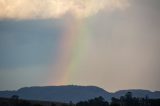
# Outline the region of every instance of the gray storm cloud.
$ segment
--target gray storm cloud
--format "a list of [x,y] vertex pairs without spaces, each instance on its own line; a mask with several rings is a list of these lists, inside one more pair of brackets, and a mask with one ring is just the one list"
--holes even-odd
[[66,13],[70,13],[76,17],[79,18],[84,18],[93,15],[97,13],[101,10],[106,9],[104,10],[110,11],[116,9],[122,9],[126,8],[129,4],[127,0],[0,0],[0,18],[3,19],[30,19],[43,18],[41,19],[50,18],[58,18],[66,14]]

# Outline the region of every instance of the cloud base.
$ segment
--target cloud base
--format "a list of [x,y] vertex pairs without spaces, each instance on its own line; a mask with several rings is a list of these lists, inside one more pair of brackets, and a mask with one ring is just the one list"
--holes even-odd
[[105,10],[110,11],[117,9],[122,9],[126,8],[129,4],[127,0],[100,0],[102,1],[96,0],[0,0],[0,19],[39,19],[54,18],[58,18],[66,14],[66,13],[70,13],[77,18],[85,18],[89,16],[93,15],[97,13],[101,10]]

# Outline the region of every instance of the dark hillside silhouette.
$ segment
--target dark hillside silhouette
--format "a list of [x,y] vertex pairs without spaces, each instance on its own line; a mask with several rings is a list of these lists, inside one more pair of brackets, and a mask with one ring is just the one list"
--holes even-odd
[[120,97],[124,95],[128,92],[132,92],[132,96],[140,98],[145,97],[147,94],[150,99],[156,99],[160,98],[160,93],[159,91],[155,92],[153,92],[146,90],[124,90],[118,91],[114,93],[110,93],[101,88],[94,86],[76,86],[70,85],[72,86],[55,86],[37,87],[28,87],[22,88],[16,91],[0,91],[0,97],[4,97],[9,98],[14,95],[18,95],[20,99],[31,100],[49,101],[56,101],[60,102],[69,103],[71,100],[74,104],[75,103],[82,101],[87,101],[87,100],[101,96],[102,97],[106,100],[110,102],[113,96],[114,97],[120,99]]
[[71,100],[69,103],[66,103],[50,102],[44,101],[40,101],[26,100],[18,99],[20,98],[16,95],[15,95],[8,99],[6,98],[0,98],[0,106],[160,106],[160,99],[151,99],[147,96],[142,98],[139,98],[132,96],[132,92],[128,92],[123,96],[122,96],[119,98],[112,97],[111,102],[109,102],[106,100],[101,96],[97,97],[93,99],[90,99],[86,101],[81,101],[77,103],[74,104]]

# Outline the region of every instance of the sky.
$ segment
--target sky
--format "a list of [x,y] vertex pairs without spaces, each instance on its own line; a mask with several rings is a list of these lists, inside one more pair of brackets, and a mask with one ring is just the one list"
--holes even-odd
[[101,87],[108,91],[112,92],[124,89],[144,89],[153,91],[160,90],[160,55],[159,57],[160,51],[160,1],[158,0],[0,0],[0,90],[15,90],[22,87],[37,86],[68,85],[93,85]]

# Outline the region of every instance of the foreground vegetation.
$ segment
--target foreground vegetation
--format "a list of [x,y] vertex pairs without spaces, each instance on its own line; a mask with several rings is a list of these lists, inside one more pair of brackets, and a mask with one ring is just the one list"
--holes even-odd
[[125,96],[121,96],[120,98],[114,98],[114,96],[111,100],[111,102],[106,101],[103,97],[100,97],[102,96],[92,99],[91,99],[87,101],[82,101],[75,104],[74,104],[71,102],[67,104],[66,103],[50,102],[37,101],[21,100],[17,97],[19,96],[14,95],[11,99],[1,98],[0,99],[0,106],[160,106],[160,99],[149,99],[149,97],[145,96],[147,97],[141,98],[133,97],[131,92],[127,92]]
[[112,98],[110,103],[106,101],[105,101],[103,97],[97,97],[97,98],[86,101],[80,102],[75,105],[78,106],[160,106],[160,99],[149,99],[149,97],[145,96],[147,97],[143,98],[132,97],[132,93],[130,92],[128,92],[125,96],[121,96],[120,99],[116,98],[112,97],[114,98]]

